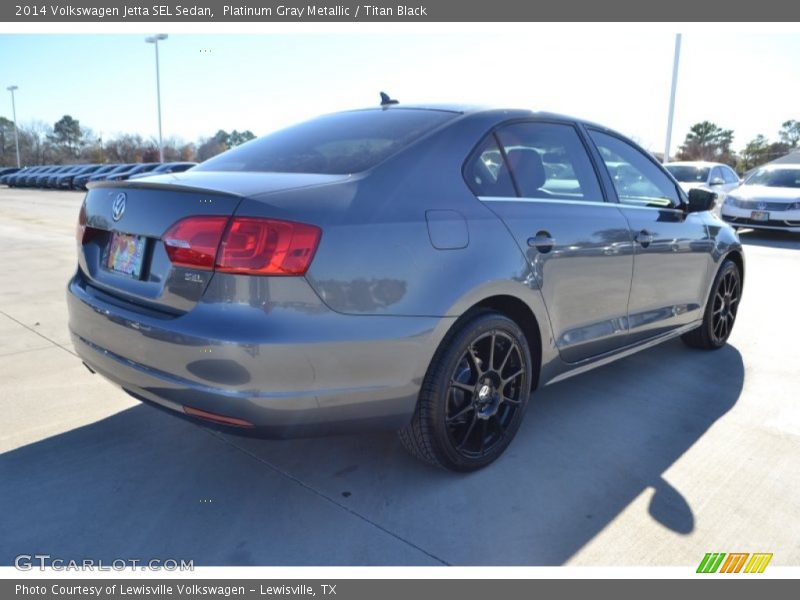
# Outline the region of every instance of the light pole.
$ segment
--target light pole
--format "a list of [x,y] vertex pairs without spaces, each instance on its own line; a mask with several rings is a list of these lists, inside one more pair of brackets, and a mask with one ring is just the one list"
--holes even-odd
[[6,88],[10,91],[12,100],[12,113],[14,124],[15,146],[16,150],[17,168],[21,168],[20,159],[18,136],[17,125],[16,113],[15,108],[15,100],[14,91],[18,89],[19,86],[13,85]]
[[145,39],[146,43],[151,43],[155,45],[156,68],[157,98],[158,116],[159,150],[160,162],[164,162],[161,114],[160,85],[159,60],[158,42],[166,40],[169,36],[166,34],[156,34],[158,35],[148,37]]
[[669,162],[674,110],[677,82],[680,55],[681,41],[682,34],[676,34],[675,43],[674,58],[672,79],[668,118],[664,156],[662,162],[665,163]]

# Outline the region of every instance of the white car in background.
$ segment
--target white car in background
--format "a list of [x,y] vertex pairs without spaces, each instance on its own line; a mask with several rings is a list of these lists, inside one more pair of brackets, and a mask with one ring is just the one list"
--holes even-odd
[[663,165],[675,178],[687,194],[690,189],[698,187],[718,192],[718,205],[722,201],[727,193],[740,185],[742,181],[733,169],[727,165],[721,163],[700,161],[673,162]]
[[782,164],[765,166],[757,169],[749,175],[741,186],[728,195],[721,208],[721,218],[736,228],[742,227],[800,232],[800,164]]

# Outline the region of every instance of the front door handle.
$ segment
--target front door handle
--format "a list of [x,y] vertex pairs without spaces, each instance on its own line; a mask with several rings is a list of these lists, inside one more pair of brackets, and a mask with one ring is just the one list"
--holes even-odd
[[644,248],[646,248],[653,242],[654,238],[653,234],[645,230],[643,230],[636,234],[635,238],[638,243]]
[[543,230],[538,232],[537,232],[535,236],[528,239],[527,242],[530,247],[534,247],[542,253],[547,253],[551,251],[555,244],[555,240],[551,236],[549,232]]

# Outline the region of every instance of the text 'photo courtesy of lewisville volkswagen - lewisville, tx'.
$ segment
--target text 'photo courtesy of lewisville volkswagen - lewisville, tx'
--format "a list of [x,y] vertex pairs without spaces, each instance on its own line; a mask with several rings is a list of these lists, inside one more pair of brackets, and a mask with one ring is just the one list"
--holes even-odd
[[273,10],[219,22],[225,6],[208,2],[213,15],[137,22],[108,14],[47,31],[31,14],[0,32],[0,251],[0,575],[30,588],[8,588],[11,595],[81,597],[81,591],[52,592],[50,584],[98,587],[97,597],[329,596],[348,577],[347,598],[374,596],[394,577],[403,598],[444,575],[466,595],[490,593],[445,566],[482,567],[470,576],[515,579],[643,578],[708,579],[797,577],[800,560],[800,412],[794,311],[800,285],[800,34],[789,25],[769,30],[697,23],[570,24],[518,21],[447,23],[433,1],[418,15],[344,13],[319,22],[299,3],[279,22]]

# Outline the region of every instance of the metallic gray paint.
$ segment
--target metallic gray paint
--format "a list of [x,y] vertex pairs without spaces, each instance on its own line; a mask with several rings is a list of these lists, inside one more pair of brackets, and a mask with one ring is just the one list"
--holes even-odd
[[[79,252],[78,271],[67,289],[71,334],[77,352],[90,367],[138,397],[180,412],[185,405],[250,421],[266,436],[306,435],[375,427],[399,428],[410,419],[423,378],[436,349],[458,318],[477,305],[498,298],[513,298],[530,310],[540,340],[538,385],[546,385],[678,335],[699,324],[715,272],[725,256],[743,252],[735,232],[709,212],[688,214],[679,209],[632,208],[617,203],[603,168],[597,170],[607,197],[591,202],[474,197],[461,176],[463,162],[486,133],[508,120],[565,118],[522,111],[470,111],[366,173],[343,176],[261,173],[186,172],[91,186],[85,202],[90,227],[141,234],[154,238],[151,267],[141,282],[112,273],[101,267],[103,236]],[[311,223],[323,229],[320,244],[306,277],[256,277],[174,268],[158,239],[176,221],[190,214],[260,216]],[[111,218],[113,199],[121,190],[127,194],[127,211],[117,224]],[[636,241],[636,233],[645,228],[654,235],[647,249]],[[541,246],[541,232],[553,238],[552,247]]]

